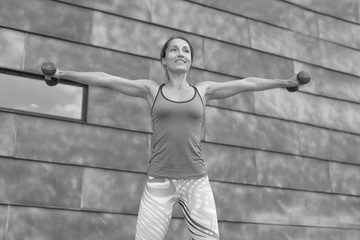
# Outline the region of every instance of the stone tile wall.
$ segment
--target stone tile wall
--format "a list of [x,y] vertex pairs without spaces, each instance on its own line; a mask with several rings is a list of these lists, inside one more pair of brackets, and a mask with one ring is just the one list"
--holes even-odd
[[[242,94],[227,99],[210,101],[206,110],[203,140],[203,151],[216,200],[221,239],[307,240],[360,239],[360,94],[360,51],[360,0],[332,1],[326,0],[239,0],[110,0],[106,1],[64,0],[1,0],[0,5],[0,68],[7,71],[40,74],[40,64],[47,60],[54,61],[62,69],[82,71],[101,71],[131,79],[149,78],[160,82],[164,82],[164,74],[158,60],[161,46],[169,36],[183,35],[189,38],[195,49],[195,58],[189,81],[193,84],[206,80],[222,82],[252,76],[271,78],[285,78],[301,70],[307,70],[314,80],[295,94],[282,89]],[[120,94],[108,89],[89,87],[86,102],[86,122],[0,109],[0,238],[7,240],[24,239],[134,239],[136,217],[151,152],[152,130],[148,107],[145,101]],[[177,206],[166,239],[185,239],[189,238],[180,210]]]

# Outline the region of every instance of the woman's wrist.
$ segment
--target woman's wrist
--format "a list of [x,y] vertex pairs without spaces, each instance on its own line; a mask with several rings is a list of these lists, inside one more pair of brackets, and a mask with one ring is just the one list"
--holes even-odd
[[292,76],[289,78],[285,80],[287,86],[285,87],[295,87],[299,85],[298,81],[297,80],[296,75],[295,75],[293,76]]
[[62,76],[63,78],[64,73],[65,72],[59,69],[57,69],[55,75],[54,73],[54,77],[60,79]]

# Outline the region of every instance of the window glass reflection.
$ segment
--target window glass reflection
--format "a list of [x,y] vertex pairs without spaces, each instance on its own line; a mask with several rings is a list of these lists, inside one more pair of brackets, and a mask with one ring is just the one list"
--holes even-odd
[[27,111],[64,117],[79,119],[81,119],[82,113],[83,87],[63,84],[60,84],[54,87],[47,86],[44,81],[35,79],[12,75],[0,73],[0,107],[5,108]]

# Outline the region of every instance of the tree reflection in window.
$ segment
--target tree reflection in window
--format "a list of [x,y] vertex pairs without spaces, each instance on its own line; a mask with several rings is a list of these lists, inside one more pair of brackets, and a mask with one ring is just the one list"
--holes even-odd
[[60,84],[54,87],[47,86],[44,81],[36,79],[13,75],[0,73],[0,108],[4,108],[38,113],[64,117],[78,119],[82,119],[83,87],[74,85]]

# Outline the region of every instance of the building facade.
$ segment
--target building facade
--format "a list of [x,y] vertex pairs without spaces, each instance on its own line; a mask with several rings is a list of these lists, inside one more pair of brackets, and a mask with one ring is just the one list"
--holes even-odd
[[[144,100],[127,96],[104,88],[83,86],[64,80],[56,87],[46,87],[39,69],[43,61],[54,61],[60,69],[80,71],[100,71],[132,79],[151,79],[164,83],[165,75],[159,60],[160,48],[170,36],[184,36],[190,39],[195,49],[193,67],[189,80],[193,84],[204,80],[225,81],[253,76],[272,78],[286,78],[301,70],[309,71],[313,81],[294,94],[282,89],[240,94],[224,100],[213,100],[207,104],[202,145],[217,206],[221,239],[258,240],[315,240],[360,239],[360,70],[360,1],[356,0],[265,0],[109,0],[105,1],[87,0],[0,0],[0,89],[0,166],[0,238],[7,240],[26,239],[110,239],[134,239],[136,218],[151,151],[152,132],[148,106]],[[188,235],[181,211],[177,206],[166,239],[186,239]]]

